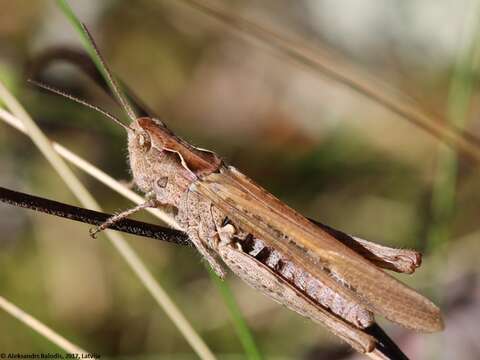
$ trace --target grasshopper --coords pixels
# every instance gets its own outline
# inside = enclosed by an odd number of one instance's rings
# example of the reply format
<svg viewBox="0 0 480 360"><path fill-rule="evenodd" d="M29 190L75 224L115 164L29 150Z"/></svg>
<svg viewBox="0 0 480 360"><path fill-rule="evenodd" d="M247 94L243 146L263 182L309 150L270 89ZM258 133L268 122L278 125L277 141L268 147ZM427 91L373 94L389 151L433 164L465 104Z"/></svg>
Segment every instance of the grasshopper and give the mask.
<svg viewBox="0 0 480 360"><path fill-rule="evenodd" d="M396 323L415 330L433 332L444 328L439 308L429 300L380 269L382 268L411 274L421 263L421 255L415 251L390 248L352 237L322 224L309 220L274 196L211 151L195 147L173 134L162 121L151 117L137 117L127 99L122 93L97 48L93 46L104 68L115 96L132 122L128 126L107 112L72 96L44 85L40 86L101 112L127 131L129 162L135 185L147 195L144 203L112 217L92 232L92 236L134 213L149 207L167 207L173 210L175 218L200 253L217 275L223 279L226 274L224 264L248 284L290 309L322 325L361 353L373 354L379 345L376 339L365 330L374 324L374 314L379 314Z"/></svg>

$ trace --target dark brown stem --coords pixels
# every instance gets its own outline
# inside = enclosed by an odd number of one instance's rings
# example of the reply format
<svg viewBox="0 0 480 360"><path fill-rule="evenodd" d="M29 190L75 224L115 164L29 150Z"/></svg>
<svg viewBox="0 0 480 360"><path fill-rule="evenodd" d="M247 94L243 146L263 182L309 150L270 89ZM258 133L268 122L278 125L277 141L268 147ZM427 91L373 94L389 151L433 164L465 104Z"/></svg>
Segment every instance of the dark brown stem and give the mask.
<svg viewBox="0 0 480 360"><path fill-rule="evenodd" d="M33 210L68 219L93 225L100 225L113 215L69 205L59 202L15 191L0 187L0 201L12 205ZM192 245L185 234L180 231L134 220L124 219L112 225L110 229L141 236L147 237L180 245Z"/></svg>
<svg viewBox="0 0 480 360"><path fill-rule="evenodd" d="M408 360L408 358L401 350L396 344L385 332L376 322L364 330L364 331L374 337L377 341L377 347L376 351L380 353L384 358L392 360Z"/></svg>

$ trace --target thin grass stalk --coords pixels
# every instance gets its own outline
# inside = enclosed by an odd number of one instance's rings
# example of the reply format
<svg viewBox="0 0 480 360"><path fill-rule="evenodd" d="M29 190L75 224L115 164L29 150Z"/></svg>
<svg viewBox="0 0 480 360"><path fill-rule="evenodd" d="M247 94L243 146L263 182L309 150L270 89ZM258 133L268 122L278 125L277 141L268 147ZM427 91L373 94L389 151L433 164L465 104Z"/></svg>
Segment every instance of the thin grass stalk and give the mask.
<svg viewBox="0 0 480 360"><path fill-rule="evenodd" d="M110 79L110 75L107 69L104 68L102 61L97 54L94 44L91 43L89 36L86 29L83 25L79 20L71 8L66 0L57 0L57 4L60 9L69 21L75 30L80 36L80 40L84 48L87 52L97 68L102 75L113 94L119 91L121 96L126 99L125 95L122 93L120 88L116 88L112 83L115 79ZM131 111L130 106L127 101L128 111ZM128 114L130 117L134 116L133 112Z"/></svg>
<svg viewBox="0 0 480 360"><path fill-rule="evenodd" d="M181 312L149 271L135 252L125 240L125 239L115 232L110 231L106 231L106 235L114 246L157 302L163 309L185 338L198 355L203 359L215 359L214 355L186 319ZM4 85L0 81L0 98L15 117L22 121L25 131L28 135L54 168L84 207L94 210L101 211L100 207L96 201L52 147L51 143L41 131L29 115L11 94Z"/></svg>
<svg viewBox="0 0 480 360"><path fill-rule="evenodd" d="M83 354L87 354L89 353L66 339L62 336L17 306L6 299L0 295L0 307L5 311L18 320L22 322L30 328L38 333L56 345L60 348L69 353Z"/></svg>

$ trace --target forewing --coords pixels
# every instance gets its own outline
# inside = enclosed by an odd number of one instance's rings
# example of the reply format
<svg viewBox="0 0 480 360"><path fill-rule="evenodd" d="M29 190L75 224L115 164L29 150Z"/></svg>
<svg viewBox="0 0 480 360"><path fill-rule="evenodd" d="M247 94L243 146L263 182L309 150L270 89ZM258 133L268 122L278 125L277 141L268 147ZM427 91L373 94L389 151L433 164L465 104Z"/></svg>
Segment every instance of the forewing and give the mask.
<svg viewBox="0 0 480 360"><path fill-rule="evenodd" d="M232 167L224 167L217 173L213 173L195 183L194 190L206 197L227 214L233 222L265 241L267 245L275 247L317 277L347 300L359 303L395 322L407 327L425 331L439 331L443 326L439 310L432 302L379 269L292 209Z"/></svg>

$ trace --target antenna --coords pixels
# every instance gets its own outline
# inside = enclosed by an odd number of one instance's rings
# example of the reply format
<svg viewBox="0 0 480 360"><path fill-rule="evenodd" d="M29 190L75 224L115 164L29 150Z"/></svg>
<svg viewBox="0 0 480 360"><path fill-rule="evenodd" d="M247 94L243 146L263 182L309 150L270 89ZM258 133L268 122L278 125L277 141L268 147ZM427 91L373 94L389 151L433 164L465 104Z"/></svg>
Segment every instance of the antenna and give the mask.
<svg viewBox="0 0 480 360"><path fill-rule="evenodd" d="M28 78L28 82L33 84L43 89L47 90L56 94L67 98L73 101L83 105L96 111L102 114L116 123L121 126L128 131L133 130L122 122L116 117L107 111L104 110L97 106L91 104L81 99L60 90L39 82L29 79Z"/></svg>
<svg viewBox="0 0 480 360"><path fill-rule="evenodd" d="M126 97L122 93L118 84L114 78L111 72L99 51L97 46L92 36L83 22L81 25L85 33L88 37L97 56L103 68L99 70L107 77L109 85L115 96L120 103L122 107L132 121L136 121L137 117Z"/></svg>

